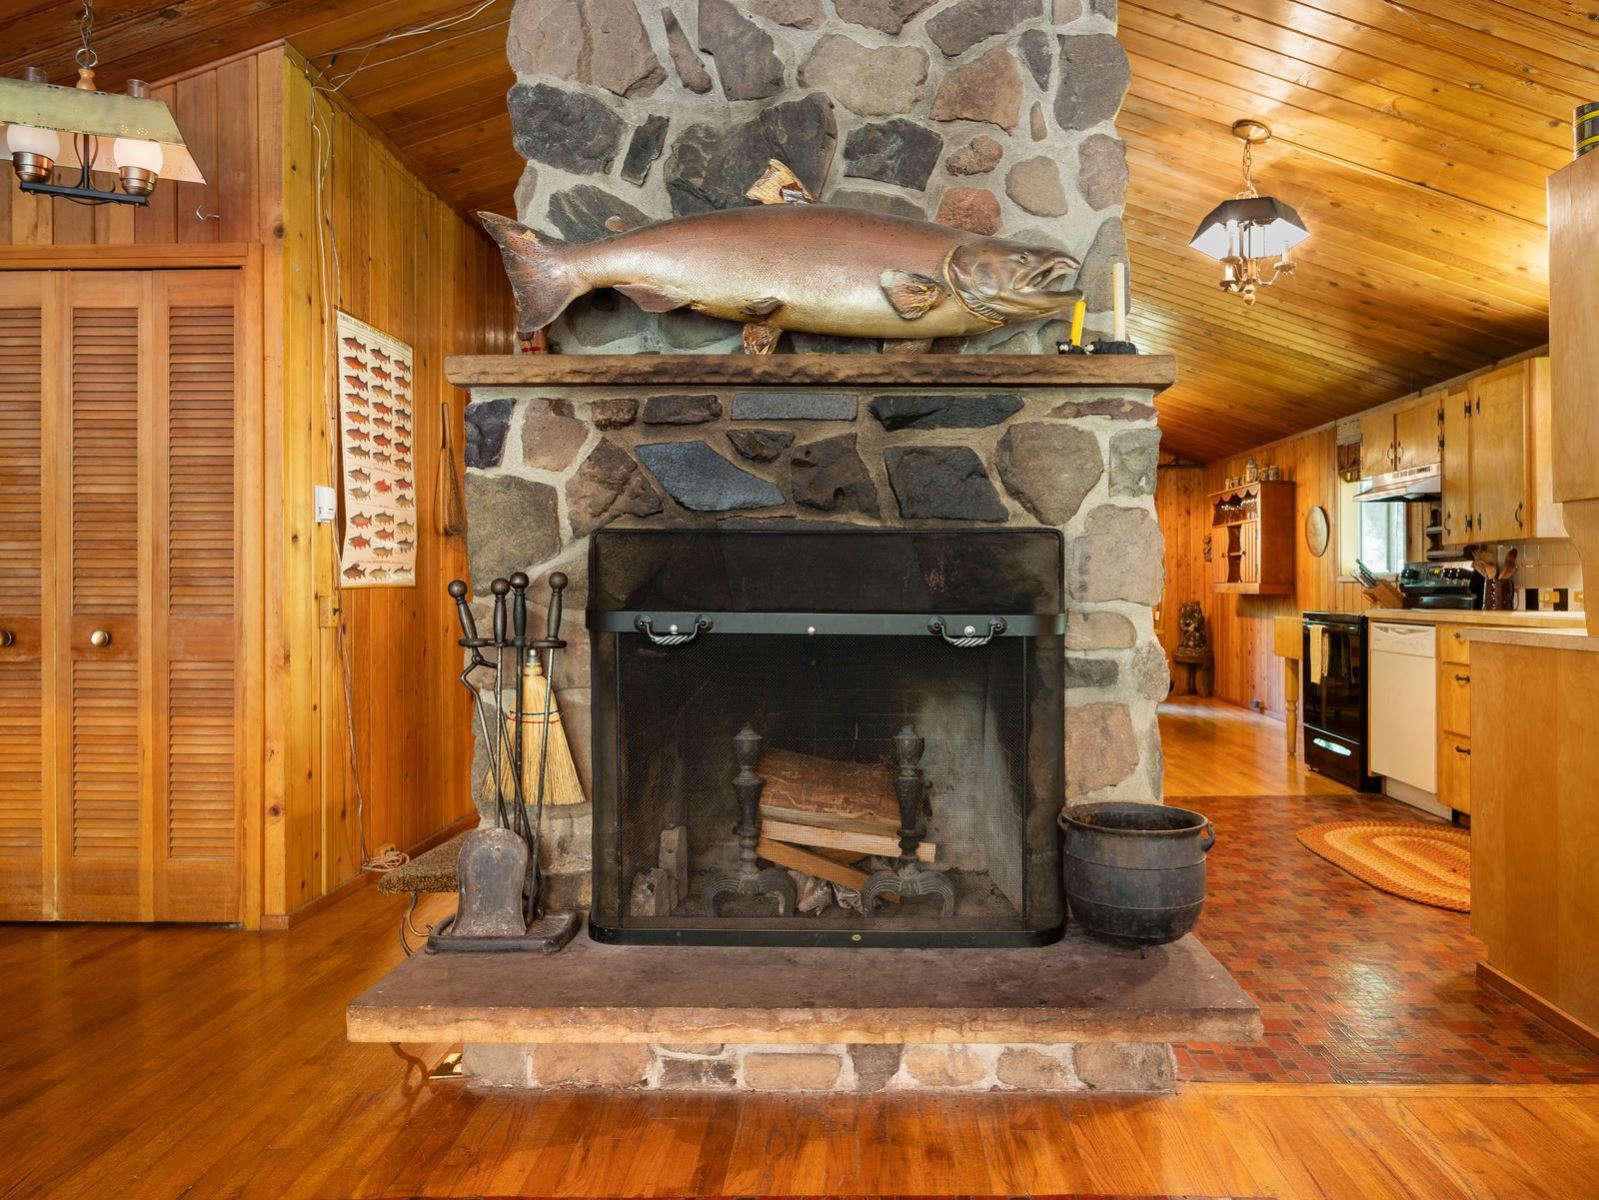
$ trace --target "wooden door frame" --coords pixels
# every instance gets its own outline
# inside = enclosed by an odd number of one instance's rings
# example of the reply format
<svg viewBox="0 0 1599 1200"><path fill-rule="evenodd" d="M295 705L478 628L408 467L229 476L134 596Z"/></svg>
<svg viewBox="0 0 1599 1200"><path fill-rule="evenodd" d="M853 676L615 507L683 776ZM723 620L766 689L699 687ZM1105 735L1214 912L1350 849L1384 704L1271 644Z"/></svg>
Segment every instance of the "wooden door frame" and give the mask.
<svg viewBox="0 0 1599 1200"><path fill-rule="evenodd" d="M265 521L265 411L263 381L267 320L277 318L266 309L264 291L267 248L253 243L199 245L51 246L0 246L0 271L156 271L182 269L230 269L240 271L239 341L236 349L242 418L235 425L239 435L238 502L238 620L243 649L237 686L241 718L238 745L238 796L242 811L239 924L249 930L260 930L263 901L263 829L265 794Z"/></svg>

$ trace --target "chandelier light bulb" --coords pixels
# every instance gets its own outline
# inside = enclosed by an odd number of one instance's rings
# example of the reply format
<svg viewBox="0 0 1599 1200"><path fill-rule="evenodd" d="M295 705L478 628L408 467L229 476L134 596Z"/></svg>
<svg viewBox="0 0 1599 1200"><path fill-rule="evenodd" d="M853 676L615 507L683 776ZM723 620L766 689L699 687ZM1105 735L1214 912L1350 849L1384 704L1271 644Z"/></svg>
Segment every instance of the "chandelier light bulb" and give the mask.
<svg viewBox="0 0 1599 1200"><path fill-rule="evenodd" d="M134 195L147 195L153 191L163 164L163 151L161 145L152 141L128 138L118 138L113 142L112 157L118 169L124 191Z"/></svg>
<svg viewBox="0 0 1599 1200"><path fill-rule="evenodd" d="M5 130L5 147L18 177L25 181L36 181L48 178L59 156L60 146L60 135L53 130L21 125L8 125Z"/></svg>

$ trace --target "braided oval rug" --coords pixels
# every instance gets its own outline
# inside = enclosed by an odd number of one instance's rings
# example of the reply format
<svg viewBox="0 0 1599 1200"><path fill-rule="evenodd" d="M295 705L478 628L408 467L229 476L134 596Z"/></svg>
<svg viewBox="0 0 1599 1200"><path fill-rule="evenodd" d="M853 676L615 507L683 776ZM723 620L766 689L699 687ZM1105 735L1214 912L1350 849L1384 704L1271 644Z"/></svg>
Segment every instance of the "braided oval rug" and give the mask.
<svg viewBox="0 0 1599 1200"><path fill-rule="evenodd" d="M1322 824L1300 831L1296 837L1307 849L1377 889L1417 902L1457 912L1470 912L1470 834L1445 825L1398 822L1370 822L1352 821Z"/></svg>

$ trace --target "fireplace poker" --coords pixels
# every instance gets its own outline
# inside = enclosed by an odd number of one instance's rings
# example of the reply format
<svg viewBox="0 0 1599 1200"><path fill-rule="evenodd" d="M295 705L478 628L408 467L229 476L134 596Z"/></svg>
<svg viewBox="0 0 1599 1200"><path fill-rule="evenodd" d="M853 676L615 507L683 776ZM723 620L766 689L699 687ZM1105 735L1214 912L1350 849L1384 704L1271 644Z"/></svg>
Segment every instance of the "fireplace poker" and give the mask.
<svg viewBox="0 0 1599 1200"><path fill-rule="evenodd" d="M481 689L470 680L475 669L490 667L489 661L480 651L492 642L479 637L474 617L467 599L468 586L464 580L456 579L447 586L448 593L455 601L463 637L458 641L458 645L470 651L470 659L458 678L473 697L476 714L485 745L485 753L492 755L491 727L485 707ZM503 825L505 819L503 797L500 792L497 772L495 778L497 815Z"/></svg>
<svg viewBox="0 0 1599 1200"><path fill-rule="evenodd" d="M504 726L503 657L507 642L507 595L510 589L508 580L496 577L489 586L494 598L492 623L493 643L496 650L494 664L495 672L494 693L495 711L494 738L490 746L490 757L495 776L498 821L503 828L514 828L507 811L501 774L505 760L506 732Z"/></svg>
<svg viewBox="0 0 1599 1200"><path fill-rule="evenodd" d="M528 844L531 852L536 846L528 822L523 772L525 760L523 674L529 640L527 636L527 591L531 580L524 572L515 572L508 580L512 596L511 612L513 643L516 654L516 667L513 731L510 751L514 802L514 828Z"/></svg>

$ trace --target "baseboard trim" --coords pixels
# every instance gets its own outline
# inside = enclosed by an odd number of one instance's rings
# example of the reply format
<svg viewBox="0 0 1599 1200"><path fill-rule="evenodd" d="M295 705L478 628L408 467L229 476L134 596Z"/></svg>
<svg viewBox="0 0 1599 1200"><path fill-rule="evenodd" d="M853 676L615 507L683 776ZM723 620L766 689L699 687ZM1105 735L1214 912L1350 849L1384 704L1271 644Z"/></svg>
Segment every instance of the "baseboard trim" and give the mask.
<svg viewBox="0 0 1599 1200"><path fill-rule="evenodd" d="M338 902L374 883L381 877L381 872L365 871L336 887L331 891L285 914L262 913L260 928L262 932L286 932L331 907ZM414 858L477 825L480 816L474 810L418 842L406 851L408 857Z"/></svg>
<svg viewBox="0 0 1599 1200"><path fill-rule="evenodd" d="M1589 1049L1599 1052L1599 1032L1581 1020L1509 978L1486 962L1478 961L1476 968L1476 976L1479 984L1524 1007L1544 1022Z"/></svg>

